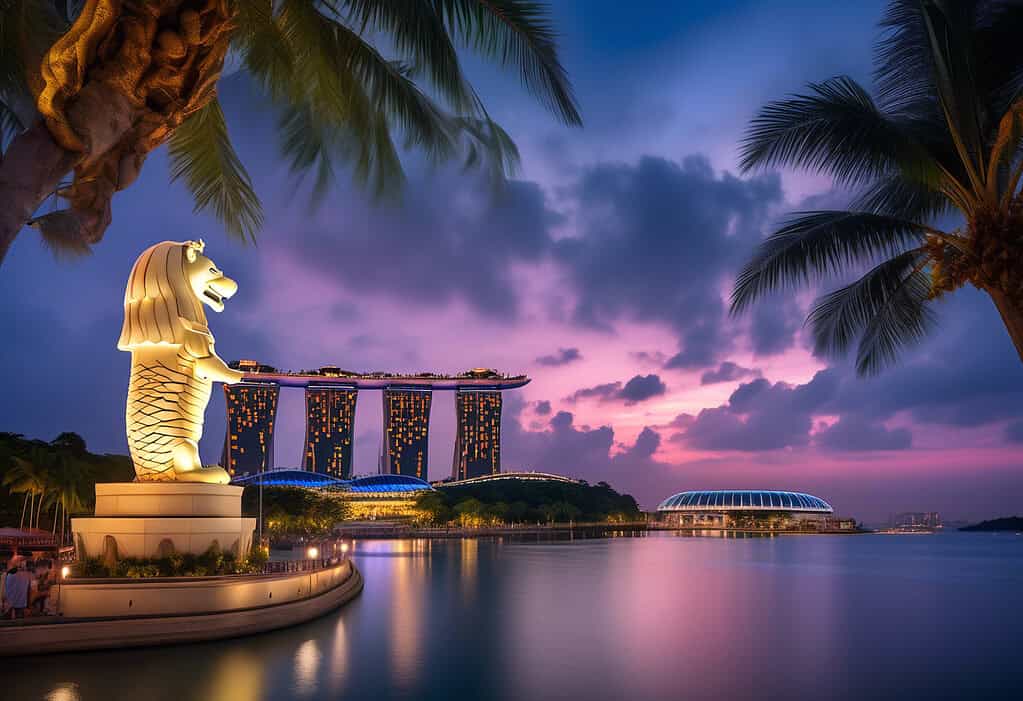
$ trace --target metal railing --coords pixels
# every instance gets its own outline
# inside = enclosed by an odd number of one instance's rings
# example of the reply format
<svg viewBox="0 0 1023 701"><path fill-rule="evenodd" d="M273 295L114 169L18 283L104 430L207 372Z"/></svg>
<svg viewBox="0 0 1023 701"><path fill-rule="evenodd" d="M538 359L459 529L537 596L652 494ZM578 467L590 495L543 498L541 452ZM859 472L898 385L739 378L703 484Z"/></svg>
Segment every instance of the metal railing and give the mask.
<svg viewBox="0 0 1023 701"><path fill-rule="evenodd" d="M265 563L261 572L263 574L285 574L316 571L336 566L343 562L345 558L339 557L326 557L312 559L290 560L269 561Z"/></svg>

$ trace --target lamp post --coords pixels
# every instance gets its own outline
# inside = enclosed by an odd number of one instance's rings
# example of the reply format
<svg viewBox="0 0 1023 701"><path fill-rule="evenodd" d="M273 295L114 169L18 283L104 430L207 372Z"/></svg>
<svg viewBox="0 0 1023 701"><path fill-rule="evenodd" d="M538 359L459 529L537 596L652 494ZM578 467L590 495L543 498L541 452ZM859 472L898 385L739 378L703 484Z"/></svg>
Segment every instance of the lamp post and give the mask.
<svg viewBox="0 0 1023 701"><path fill-rule="evenodd" d="M261 470L259 474L258 502L259 518L258 520L259 548L262 552L263 544L263 483L265 471L261 465Z"/></svg>

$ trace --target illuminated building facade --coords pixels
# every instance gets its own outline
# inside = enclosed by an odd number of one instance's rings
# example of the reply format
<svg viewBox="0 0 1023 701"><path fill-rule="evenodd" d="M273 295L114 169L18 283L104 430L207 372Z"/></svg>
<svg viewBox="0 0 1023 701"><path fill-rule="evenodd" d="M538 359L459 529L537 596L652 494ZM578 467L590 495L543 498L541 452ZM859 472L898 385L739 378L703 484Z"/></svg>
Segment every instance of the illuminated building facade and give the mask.
<svg viewBox="0 0 1023 701"><path fill-rule="evenodd" d="M422 494L432 491L433 487L425 481L407 475L373 475L344 480L320 473L291 469L277 469L268 472L233 478L232 484L243 486L261 485L269 487L295 487L319 491L346 503L348 508L348 518L355 521L383 520L396 521L412 520L422 515L417 506L417 500Z"/></svg>
<svg viewBox="0 0 1023 701"><path fill-rule="evenodd" d="M308 471L326 474L348 480L352 476L353 456L353 435L357 395L357 389L350 387L309 385L305 390L306 406L306 434L303 455L303 468Z"/></svg>
<svg viewBox="0 0 1023 701"><path fill-rule="evenodd" d="M499 473L501 469L500 454L502 395L499 391L460 390L456 394L456 405L457 427L452 473L452 480L460 480Z"/></svg>
<svg viewBox="0 0 1023 701"><path fill-rule="evenodd" d="M223 466L232 475L253 474L271 469L273 465L273 435L280 387L274 383L250 382L244 381L233 385L223 385L226 403L227 429L222 460Z"/></svg>
<svg viewBox="0 0 1023 701"><path fill-rule="evenodd" d="M426 480L428 472L428 442L430 411L433 393L427 389L400 387L386 387L383 392L383 443L380 464L380 473L407 475Z"/></svg>

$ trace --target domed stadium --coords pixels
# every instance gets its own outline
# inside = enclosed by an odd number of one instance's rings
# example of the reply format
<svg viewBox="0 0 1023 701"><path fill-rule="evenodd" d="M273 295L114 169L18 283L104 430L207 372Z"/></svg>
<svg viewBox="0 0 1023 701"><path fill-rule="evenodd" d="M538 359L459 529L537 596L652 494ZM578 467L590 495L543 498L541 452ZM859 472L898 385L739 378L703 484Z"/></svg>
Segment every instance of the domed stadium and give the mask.
<svg viewBox="0 0 1023 701"><path fill-rule="evenodd" d="M395 474L383 474L354 478L346 483L346 489L351 492L356 493L406 493L432 490L433 488L428 482L409 475Z"/></svg>
<svg viewBox="0 0 1023 701"><path fill-rule="evenodd" d="M716 491L692 491L676 494L663 501L658 507L658 511L697 511L716 510L738 511L756 510L825 513L833 513L832 506L819 497L803 493L783 491L735 490L718 490Z"/></svg>
<svg viewBox="0 0 1023 701"><path fill-rule="evenodd" d="M834 510L828 502L816 496L800 492L765 490L713 490L683 492L670 496L657 506L658 521L668 526L743 530L819 530L833 528L845 530L849 527L849 519L837 520L832 517Z"/></svg>

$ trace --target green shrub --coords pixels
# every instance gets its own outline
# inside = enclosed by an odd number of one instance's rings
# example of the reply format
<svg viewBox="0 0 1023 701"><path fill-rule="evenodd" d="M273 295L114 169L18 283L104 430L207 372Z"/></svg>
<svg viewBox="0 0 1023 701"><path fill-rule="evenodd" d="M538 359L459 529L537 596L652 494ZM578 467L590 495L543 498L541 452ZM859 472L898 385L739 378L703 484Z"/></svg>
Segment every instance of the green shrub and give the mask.
<svg viewBox="0 0 1023 701"><path fill-rule="evenodd" d="M76 563L73 569L73 576L83 578L111 577L118 578L187 577L213 576L260 573L267 558L265 553L257 549L252 550L248 557L239 559L232 553L225 553L216 547L212 547L200 555L175 553L165 558L125 558L118 561L115 567L111 568L106 567L100 558L86 558Z"/></svg>

